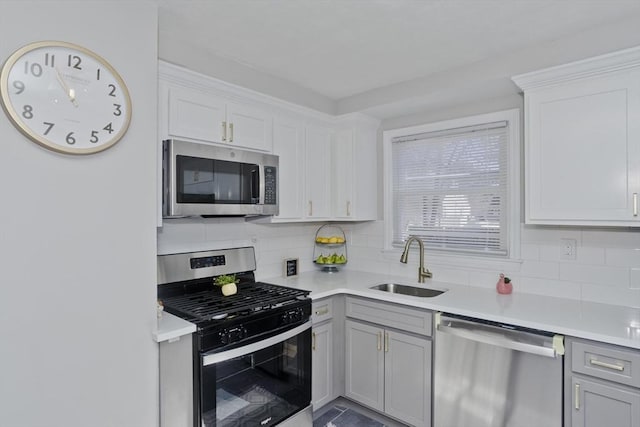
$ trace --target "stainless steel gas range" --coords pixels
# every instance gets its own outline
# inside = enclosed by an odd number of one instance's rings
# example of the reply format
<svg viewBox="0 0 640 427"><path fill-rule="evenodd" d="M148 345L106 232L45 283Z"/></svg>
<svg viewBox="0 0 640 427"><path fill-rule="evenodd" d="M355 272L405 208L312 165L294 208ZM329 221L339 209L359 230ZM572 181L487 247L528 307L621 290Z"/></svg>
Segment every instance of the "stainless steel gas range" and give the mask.
<svg viewBox="0 0 640 427"><path fill-rule="evenodd" d="M177 254L158 256L158 297L167 312L194 323L197 328L196 332L175 342L160 343L161 427L209 427L246 426L267 427L277 425L311 425L311 301L306 291L254 281L255 255L252 247ZM234 295L223 296L221 289L214 284L214 278L222 275L236 275L238 292Z"/></svg>

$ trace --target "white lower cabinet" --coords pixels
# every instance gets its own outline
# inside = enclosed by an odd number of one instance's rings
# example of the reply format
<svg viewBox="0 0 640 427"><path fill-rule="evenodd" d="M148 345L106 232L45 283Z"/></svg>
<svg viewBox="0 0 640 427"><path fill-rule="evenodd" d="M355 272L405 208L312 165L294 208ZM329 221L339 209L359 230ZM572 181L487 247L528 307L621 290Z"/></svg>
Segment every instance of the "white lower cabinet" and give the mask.
<svg viewBox="0 0 640 427"><path fill-rule="evenodd" d="M432 343L428 337L404 332L387 327L347 318L345 322L345 396L353 400L412 426L431 426L431 375ZM371 302L376 306L369 308L369 314L361 311L369 301L347 298L347 316L362 313L364 317L376 317L382 321L387 315L402 320L402 308L395 305L389 305L392 310L388 312L384 309L385 303ZM409 314L418 313L418 310L406 308ZM414 320L420 321L421 316L406 316ZM359 305L352 310L354 303ZM423 315L425 310L419 310Z"/></svg>
<svg viewBox="0 0 640 427"><path fill-rule="evenodd" d="M345 320L346 347L345 368L346 376L345 380L346 396L356 401L379 411L384 411L384 353L382 349L382 335L384 331L379 327L351 320Z"/></svg>
<svg viewBox="0 0 640 427"><path fill-rule="evenodd" d="M333 400L333 343L332 322L328 321L312 328L312 405L314 410L316 410Z"/></svg>
<svg viewBox="0 0 640 427"><path fill-rule="evenodd" d="M570 427L640 427L640 351L633 349L574 338L568 338L565 368L565 426Z"/></svg>
<svg viewBox="0 0 640 427"><path fill-rule="evenodd" d="M601 427L605 426L616 427L640 427L640 392L608 383L600 382L576 375L572 375L572 396L571 427Z"/></svg>
<svg viewBox="0 0 640 427"><path fill-rule="evenodd" d="M312 392L311 401L314 412L334 400L343 393L343 383L342 379L344 370L342 352L342 346L334 343L340 342L343 336L344 308L343 297L331 297L313 301L312 308Z"/></svg>

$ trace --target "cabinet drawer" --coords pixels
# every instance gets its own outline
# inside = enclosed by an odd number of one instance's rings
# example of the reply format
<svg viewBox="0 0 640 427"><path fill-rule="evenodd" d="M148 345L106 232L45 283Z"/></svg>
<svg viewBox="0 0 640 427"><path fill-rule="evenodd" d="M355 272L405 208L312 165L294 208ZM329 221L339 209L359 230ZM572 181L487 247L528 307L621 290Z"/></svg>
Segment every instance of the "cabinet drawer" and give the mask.
<svg viewBox="0 0 640 427"><path fill-rule="evenodd" d="M332 318L333 310L333 302L331 298L327 298L312 303L312 324L316 324Z"/></svg>
<svg viewBox="0 0 640 427"><path fill-rule="evenodd" d="M397 304L383 303L372 300L351 297L347 297L346 302L346 315L349 317L363 320L398 329L405 331L428 336L432 335L432 313L427 310L402 306Z"/></svg>
<svg viewBox="0 0 640 427"><path fill-rule="evenodd" d="M640 387L640 351L621 347L590 342L572 341L572 371L635 387Z"/></svg>

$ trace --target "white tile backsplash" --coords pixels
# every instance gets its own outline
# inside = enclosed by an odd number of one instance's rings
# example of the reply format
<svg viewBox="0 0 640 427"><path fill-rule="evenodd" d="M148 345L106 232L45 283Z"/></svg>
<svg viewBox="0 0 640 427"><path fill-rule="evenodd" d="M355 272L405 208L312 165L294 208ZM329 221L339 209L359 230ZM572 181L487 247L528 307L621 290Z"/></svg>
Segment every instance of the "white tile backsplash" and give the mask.
<svg viewBox="0 0 640 427"><path fill-rule="evenodd" d="M606 248L606 264L612 266L627 266L640 268L640 249L630 248Z"/></svg>
<svg viewBox="0 0 640 427"><path fill-rule="evenodd" d="M513 280L514 291L622 305L640 307L640 231L635 229L582 229L571 227L542 227L522 225L520 251L522 263L504 263L500 272L475 263L463 263L459 256L443 259L441 255L430 259L430 254L426 253L426 265L434 274L434 281L490 288L494 287L501 271ZM303 223L273 224L236 218L224 219L195 219L166 220L163 227L158 229L158 253L180 252L242 246L255 246L258 267L255 274L259 280L283 274L283 260L287 258L300 258L299 272L318 270L312 261L315 235L322 223ZM418 254L413 250L406 265L399 262L399 253L384 250L384 221L374 221L361 223L339 224L345 231L348 241L348 263L344 268L402 277L413 282L417 279ZM560 259L560 239L575 239L577 243L577 255L575 260Z"/></svg>
<svg viewBox="0 0 640 427"><path fill-rule="evenodd" d="M629 285L630 289L640 290L640 268L631 268L630 271L630 281Z"/></svg>
<svg viewBox="0 0 640 427"><path fill-rule="evenodd" d="M540 246L534 244L522 243L520 250L520 255L523 260L534 260L536 261L541 260L540 255Z"/></svg>
<svg viewBox="0 0 640 427"><path fill-rule="evenodd" d="M587 246L591 246L607 248L631 248L640 249L640 228L629 228L627 229L586 229L582 232L583 240L583 244Z"/></svg>
<svg viewBox="0 0 640 427"><path fill-rule="evenodd" d="M561 280L600 285L611 287L628 288L629 282L629 269L622 267L616 267L593 265L559 263Z"/></svg>

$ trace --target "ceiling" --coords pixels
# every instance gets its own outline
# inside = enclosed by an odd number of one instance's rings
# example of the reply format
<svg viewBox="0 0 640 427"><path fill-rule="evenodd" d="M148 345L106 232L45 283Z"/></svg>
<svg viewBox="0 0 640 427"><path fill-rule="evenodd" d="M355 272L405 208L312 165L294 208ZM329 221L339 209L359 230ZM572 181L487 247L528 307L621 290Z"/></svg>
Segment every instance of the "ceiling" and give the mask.
<svg viewBox="0 0 640 427"><path fill-rule="evenodd" d="M177 34L210 54L232 60L258 71L276 76L335 100L405 81L448 70L626 18L640 13L640 0L337 0L159 0L159 22L162 29Z"/></svg>

